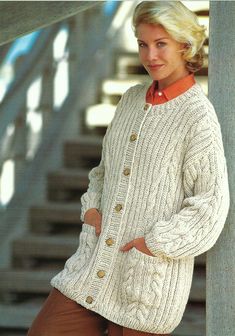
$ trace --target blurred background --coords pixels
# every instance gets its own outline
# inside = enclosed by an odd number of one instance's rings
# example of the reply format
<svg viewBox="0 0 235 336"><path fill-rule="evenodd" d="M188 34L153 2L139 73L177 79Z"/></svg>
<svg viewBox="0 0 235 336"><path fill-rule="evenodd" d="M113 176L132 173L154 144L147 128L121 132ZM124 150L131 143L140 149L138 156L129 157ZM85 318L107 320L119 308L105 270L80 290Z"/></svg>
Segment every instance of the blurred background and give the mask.
<svg viewBox="0 0 235 336"><path fill-rule="evenodd" d="M96 1L91 5L89 1L77 2L77 8L69 11L70 1L60 3L64 10L55 22L51 22L57 2L52 6L46 7L46 2L24 2L24 11L16 1L12 13L9 7L5 7L4 15L9 16L5 26L1 26L6 35L2 35L0 50L0 229L2 240L0 251L0 335L26 335L26 331L40 308L50 289L49 281L63 266L65 261L77 248L79 233L81 229L80 212L80 197L86 191L88 184L88 173L100 160L102 139L107 126L113 118L116 106L121 96L129 87L138 83L153 82L139 62L137 43L131 27L132 12L139 1ZM182 322L172 335L199 336L205 335L205 299L206 293L205 254L196 258L193 283L188 304ZM209 36L209 1L181 1L190 9L197 13L199 22L207 27L207 32ZM208 95L208 64L209 38L206 39L205 46L206 56L203 68L195 74L195 78L202 86L204 91ZM27 22L28 14L34 12L36 5L42 23L31 22L26 30L20 30L19 22ZM10 26L14 34L4 40ZM11 17L14 12L19 16ZM79 8L80 3L86 6Z"/></svg>

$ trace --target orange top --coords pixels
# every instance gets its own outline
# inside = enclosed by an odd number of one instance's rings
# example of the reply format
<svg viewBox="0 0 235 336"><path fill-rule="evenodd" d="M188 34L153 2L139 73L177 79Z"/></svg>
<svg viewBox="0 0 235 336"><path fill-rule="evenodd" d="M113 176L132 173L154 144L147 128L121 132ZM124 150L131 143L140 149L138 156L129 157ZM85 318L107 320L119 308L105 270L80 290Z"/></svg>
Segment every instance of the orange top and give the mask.
<svg viewBox="0 0 235 336"><path fill-rule="evenodd" d="M190 73L190 74L178 80L162 90L158 90L158 84L157 80L154 80L152 84L149 88L146 95L146 102L149 103L153 105L160 104L164 103L174 98L183 93L191 87L196 82L194 77L194 73Z"/></svg>

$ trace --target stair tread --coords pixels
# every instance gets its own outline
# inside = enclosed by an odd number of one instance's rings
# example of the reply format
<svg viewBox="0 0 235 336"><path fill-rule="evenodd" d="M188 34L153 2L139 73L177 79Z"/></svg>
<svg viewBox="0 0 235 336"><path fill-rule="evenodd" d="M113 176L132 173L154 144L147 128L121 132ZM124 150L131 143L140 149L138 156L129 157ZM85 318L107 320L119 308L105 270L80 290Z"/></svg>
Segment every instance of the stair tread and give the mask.
<svg viewBox="0 0 235 336"><path fill-rule="evenodd" d="M36 226L40 226L40 222L47 221L57 222L76 223L74 224L80 223L81 206L81 202L48 202L41 203L36 205L32 205L30 209L30 217L31 227L35 225Z"/></svg>
<svg viewBox="0 0 235 336"><path fill-rule="evenodd" d="M48 175L59 174L64 174L80 176L82 177L89 172L91 168L70 168L60 167L55 170L49 171Z"/></svg>
<svg viewBox="0 0 235 336"><path fill-rule="evenodd" d="M67 139L65 142L65 145L71 144L85 146L95 146L93 147L102 146L103 136L79 136L79 137Z"/></svg>
<svg viewBox="0 0 235 336"><path fill-rule="evenodd" d="M0 327L15 327L28 329L31 324L33 320L39 312L44 301L44 299L32 299L27 302L15 304L3 305L5 304L0 304L0 312L1 310L0 319ZM205 328L205 308L195 306L192 304L187 304L182 321L172 334L172 335L189 336L195 335L202 336Z"/></svg>
<svg viewBox="0 0 235 336"><path fill-rule="evenodd" d="M18 257L35 257L54 258L58 259L59 258L67 258L74 253L79 244L79 235L80 231L78 227L78 232L76 237L63 235L58 236L34 235L29 235L19 238L15 239L13 243L13 254Z"/></svg>
<svg viewBox="0 0 235 336"><path fill-rule="evenodd" d="M87 189L89 180L88 175L90 171L93 168L63 168L63 167L57 169L53 171L49 171L47 175L47 185L48 189L52 188L56 190L71 189L71 190L78 189L83 190Z"/></svg>
<svg viewBox="0 0 235 336"><path fill-rule="evenodd" d="M55 210L59 212L70 211L75 211L79 212L80 210L81 204L78 202L63 202L57 203L59 202L41 201L43 202L31 205L31 209L46 210Z"/></svg>
<svg viewBox="0 0 235 336"><path fill-rule="evenodd" d="M37 269L28 270L16 269L4 269L0 271L0 290L18 292L22 291L25 292L34 292L47 293L50 286L49 282L52 277L58 272L58 269L44 269L37 270ZM195 301L205 301L206 283L205 272L201 272L195 271L194 275L190 295L190 300Z"/></svg>
<svg viewBox="0 0 235 336"><path fill-rule="evenodd" d="M20 237L16 238L14 241L14 243L18 243L30 245L39 244L43 244L48 245L52 244L63 245L73 245L78 242L78 237L62 235L56 236L55 234L54 236L50 235L37 235L30 234ZM78 230L78 234L79 236L79 232Z"/></svg>
<svg viewBox="0 0 235 336"><path fill-rule="evenodd" d="M117 78L108 78L103 81L102 86L102 93L108 95L121 95L129 88L134 85L142 83L147 82L151 83L151 79L146 75L136 75L135 77Z"/></svg>
<svg viewBox="0 0 235 336"><path fill-rule="evenodd" d="M20 256L25 255L30 256L47 256L48 258L53 256L56 257L69 257L70 255L78 245L79 239L79 235L82 227L78 225L77 236L75 237L71 235L40 235L28 234L24 236L18 238L14 240L13 245L14 254ZM195 261L195 265L203 265L202 258L199 262ZM196 273L197 269L195 268L194 272Z"/></svg>
<svg viewBox="0 0 235 336"><path fill-rule="evenodd" d="M98 135L82 134L83 135L79 135L75 138L72 138L67 141L71 141L70 140L80 143L85 143L92 144L96 145L97 143L101 143L102 141L103 136Z"/></svg>

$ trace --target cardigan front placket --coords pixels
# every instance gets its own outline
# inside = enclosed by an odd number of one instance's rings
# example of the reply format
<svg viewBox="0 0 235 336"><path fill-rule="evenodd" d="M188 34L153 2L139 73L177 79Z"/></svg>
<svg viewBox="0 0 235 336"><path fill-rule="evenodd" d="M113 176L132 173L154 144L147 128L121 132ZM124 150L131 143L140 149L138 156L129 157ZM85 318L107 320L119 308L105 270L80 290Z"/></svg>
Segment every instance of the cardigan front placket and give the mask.
<svg viewBox="0 0 235 336"><path fill-rule="evenodd" d="M125 207L128 197L130 186L131 171L133 166L136 149L138 145L138 137L141 132L142 126L148 114L151 110L153 104L144 103L138 112L134 123L129 135L129 141L125 153L124 165L122 173L121 172L119 187L116 194L116 197L113 202L113 211L110 222L105 224L105 231L100 244L104 246L100 246L93 265L93 269L90 275L90 281L87 287L87 291L83 293L84 300L90 309L94 305L102 289L109 277L109 273L112 272L112 267L114 267L114 262L118 253L124 253L119 251L119 245L118 236L120 240L120 231L124 229L122 219L125 211ZM115 244L108 245L107 240L112 240ZM130 169L130 174L125 173L128 168ZM100 274L104 275L101 277L98 275Z"/></svg>

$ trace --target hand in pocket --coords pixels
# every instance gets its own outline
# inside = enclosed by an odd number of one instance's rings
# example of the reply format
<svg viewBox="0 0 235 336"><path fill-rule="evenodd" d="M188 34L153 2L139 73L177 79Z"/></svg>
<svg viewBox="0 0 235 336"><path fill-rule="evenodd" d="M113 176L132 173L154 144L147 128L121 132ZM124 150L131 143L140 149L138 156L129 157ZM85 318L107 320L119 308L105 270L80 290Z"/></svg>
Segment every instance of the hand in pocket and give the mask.
<svg viewBox="0 0 235 336"><path fill-rule="evenodd" d="M87 210L84 216L84 222L87 224L91 225L95 227L96 235L97 236L99 236L101 232L102 214L96 208L92 208L88 210Z"/></svg>

